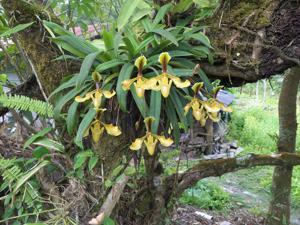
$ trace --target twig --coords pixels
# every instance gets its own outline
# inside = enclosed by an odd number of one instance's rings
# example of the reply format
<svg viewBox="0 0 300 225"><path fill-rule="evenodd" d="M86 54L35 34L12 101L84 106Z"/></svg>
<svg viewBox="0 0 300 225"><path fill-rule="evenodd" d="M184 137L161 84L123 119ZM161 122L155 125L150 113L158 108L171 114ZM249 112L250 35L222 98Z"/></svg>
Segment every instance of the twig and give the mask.
<svg viewBox="0 0 300 225"><path fill-rule="evenodd" d="M129 177L125 175L123 175L115 184L112 188L106 199L101 207L100 211L97 217L90 220L89 223L89 224L94 225L101 225L105 217L109 217L114 209L117 202L118 202L121 195L129 179Z"/></svg>

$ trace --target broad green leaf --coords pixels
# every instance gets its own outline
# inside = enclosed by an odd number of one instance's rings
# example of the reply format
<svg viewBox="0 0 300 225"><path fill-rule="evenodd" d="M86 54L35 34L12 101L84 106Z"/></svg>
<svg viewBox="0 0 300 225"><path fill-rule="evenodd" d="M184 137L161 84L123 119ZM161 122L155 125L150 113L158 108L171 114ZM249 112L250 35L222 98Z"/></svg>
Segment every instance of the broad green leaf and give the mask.
<svg viewBox="0 0 300 225"><path fill-rule="evenodd" d="M78 122L78 117L77 110L79 103L75 101L71 104L71 105L68 111L66 122L67 124L67 130L69 135L73 134L76 128L76 126Z"/></svg>
<svg viewBox="0 0 300 225"><path fill-rule="evenodd" d="M83 61L82 66L81 64L80 72L77 78L76 85L77 88L81 87L84 82L86 79L96 58L97 56L100 52L99 51L97 52L92 53L88 55L87 55Z"/></svg>
<svg viewBox="0 0 300 225"><path fill-rule="evenodd" d="M140 54L143 49L148 46L151 42L155 40L154 36L151 36L145 39L145 40L141 42L137 49L135 50L135 54Z"/></svg>
<svg viewBox="0 0 300 225"><path fill-rule="evenodd" d="M33 153L32 153L35 158L39 159L43 157L45 155L50 153L48 149L44 147L40 146L38 146L38 147L34 149Z"/></svg>
<svg viewBox="0 0 300 225"><path fill-rule="evenodd" d="M88 129L96 114L96 112L94 108L90 108L86 115L84 116L82 121L81 122L77 131L77 133L75 139L75 144L81 148L83 148L83 146L82 139L85 132Z"/></svg>
<svg viewBox="0 0 300 225"><path fill-rule="evenodd" d="M63 83L56 89L50 94L49 98L53 97L56 94L68 88L72 87L76 85L76 82L78 74L75 74L71 79Z"/></svg>
<svg viewBox="0 0 300 225"><path fill-rule="evenodd" d="M205 73L201 68L199 71L199 75L201 79L204 83L204 85L209 93L211 93L213 89L212 83L211 82Z"/></svg>
<svg viewBox="0 0 300 225"><path fill-rule="evenodd" d="M19 190L22 185L23 185L33 176L41 169L50 163L48 162L50 161L43 161L39 163L31 169L31 170L21 177L18 178L16 185L13 191L13 193L15 193L16 194Z"/></svg>
<svg viewBox="0 0 300 225"><path fill-rule="evenodd" d="M208 38L204 33L200 32L197 33L193 34L190 36L190 37L199 41L206 46L210 48L212 48L211 43L210 45L210 40Z"/></svg>
<svg viewBox="0 0 300 225"><path fill-rule="evenodd" d="M120 13L118 17L117 22L118 30L121 30L128 22L130 18L133 14L138 5L141 1L142 0L126 0L123 4L122 9L121 7Z"/></svg>
<svg viewBox="0 0 300 225"><path fill-rule="evenodd" d="M152 90L151 93L150 101L149 116L151 116L155 118L154 123L153 121L151 129L152 133L157 134L159 124L160 120L161 106L162 97L161 99L161 92Z"/></svg>
<svg viewBox="0 0 300 225"><path fill-rule="evenodd" d="M0 74L0 83L5 83L7 80L7 75L5 74Z"/></svg>
<svg viewBox="0 0 300 225"><path fill-rule="evenodd" d="M177 46L178 46L178 43L176 39L169 31L161 29L156 29L152 30L152 32L158 34L166 39L170 41Z"/></svg>
<svg viewBox="0 0 300 225"><path fill-rule="evenodd" d="M124 62L119 60L120 59L114 59L109 61L108 61L101 64L96 67L96 71L101 72L105 71L105 70L113 68L118 66L122 64L124 64Z"/></svg>
<svg viewBox="0 0 300 225"><path fill-rule="evenodd" d="M126 102L128 91L124 91L122 87L122 83L125 79L126 80L130 79L134 67L132 64L128 63L126 64L124 64L119 74L116 89L117 97L120 108L123 112L125 112L127 111L126 104L127 106Z"/></svg>
<svg viewBox="0 0 300 225"><path fill-rule="evenodd" d="M174 6L176 7L173 8L173 12L176 13L181 13L185 11L193 4L193 0L180 0L180 2Z"/></svg>
<svg viewBox="0 0 300 225"><path fill-rule="evenodd" d="M49 28L47 29L49 32L49 29L55 33L59 35L74 35L73 33L65 29L59 25L55 23L49 21L43 20L43 23L46 28Z"/></svg>
<svg viewBox="0 0 300 225"><path fill-rule="evenodd" d="M176 145L180 144L179 143L180 137L180 128L179 128L177 115L173 104L170 98L167 98L166 100L165 111L169 120L171 124L173 129L172 131L175 141Z"/></svg>
<svg viewBox="0 0 300 225"><path fill-rule="evenodd" d="M72 99L76 98L74 97L76 96L84 90L90 88L91 84L87 84L85 85L79 89L74 88L64 95L60 97L58 101L55 105L54 110L54 115L56 118L59 117L62 109L65 105L68 102Z"/></svg>
<svg viewBox="0 0 300 225"><path fill-rule="evenodd" d="M150 14L152 11L152 9L150 8L146 8L138 10L136 14L134 15L133 16L131 20L131 22L135 22L138 21L145 16Z"/></svg>
<svg viewBox="0 0 300 225"><path fill-rule="evenodd" d="M53 129L50 127L46 127L48 128L45 128L37 133L31 136L24 144L24 148L30 147L28 146L30 145L36 140L39 138L43 137Z"/></svg>
<svg viewBox="0 0 300 225"><path fill-rule="evenodd" d="M0 33L0 37L6 37L21 31L31 26L34 22L29 22L31 23L21 24L20 24L12 28L11 28L5 32L1 34Z"/></svg>
<svg viewBox="0 0 300 225"><path fill-rule="evenodd" d="M60 152L64 152L64 148L65 149L63 145L62 144L58 142L53 140L46 137L38 139L34 143L33 141L33 145L41 146L47 148L55 150Z"/></svg>
<svg viewBox="0 0 300 225"><path fill-rule="evenodd" d="M77 153L74 159L74 168L75 170L81 167L82 167L82 165L86 162L87 158L92 157L94 154L92 150L89 150L80 152L78 154Z"/></svg>
<svg viewBox="0 0 300 225"><path fill-rule="evenodd" d="M145 99L145 97L141 98L137 96L136 91L133 85L132 85L130 90L131 90L132 95L137 106L140 112L144 119L145 118L146 118L148 114L148 109L149 111L147 103Z"/></svg>
<svg viewBox="0 0 300 225"><path fill-rule="evenodd" d="M91 156L88 163L88 167L89 171L92 171L95 167L97 163L99 160L100 159L96 156L92 156L92 158Z"/></svg>
<svg viewBox="0 0 300 225"><path fill-rule="evenodd" d="M159 23L164 18L166 14L170 9L173 6L171 5L173 4L169 3L167 4L166 4L161 7L160 8L157 13L155 17L153 22L155 25Z"/></svg>
<svg viewBox="0 0 300 225"><path fill-rule="evenodd" d="M114 47L114 34L113 32L115 31L110 30L112 31L107 31L105 28L102 33L103 39L105 45L106 51L109 51L113 49Z"/></svg>
<svg viewBox="0 0 300 225"><path fill-rule="evenodd" d="M180 98L177 93L175 88L173 87L172 86L170 93L170 98L173 103L173 107L174 107L180 120L180 121L184 126L185 131L187 131L188 125L187 119L184 113L184 109L183 111L184 106L181 101Z"/></svg>

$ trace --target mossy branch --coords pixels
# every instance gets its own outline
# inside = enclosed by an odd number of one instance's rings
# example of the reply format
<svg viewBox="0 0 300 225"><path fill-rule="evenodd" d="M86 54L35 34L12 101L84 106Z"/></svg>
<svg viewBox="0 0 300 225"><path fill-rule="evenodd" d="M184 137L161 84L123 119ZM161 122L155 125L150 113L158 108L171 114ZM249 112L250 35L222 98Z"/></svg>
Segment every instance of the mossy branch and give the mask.
<svg viewBox="0 0 300 225"><path fill-rule="evenodd" d="M284 166L282 165L291 166L295 166L300 165L300 154L294 153L283 153L279 154L264 155L260 154L250 154L242 157L234 158L220 159L200 161L199 163L190 169L185 172L178 175L174 174L166 178L166 197L169 197L171 195L169 187L172 187L175 180L176 176L178 176L178 183L176 195L180 195L184 190L193 186L200 180L207 177L220 176L226 173L237 171L237 170L250 168L258 166Z"/></svg>

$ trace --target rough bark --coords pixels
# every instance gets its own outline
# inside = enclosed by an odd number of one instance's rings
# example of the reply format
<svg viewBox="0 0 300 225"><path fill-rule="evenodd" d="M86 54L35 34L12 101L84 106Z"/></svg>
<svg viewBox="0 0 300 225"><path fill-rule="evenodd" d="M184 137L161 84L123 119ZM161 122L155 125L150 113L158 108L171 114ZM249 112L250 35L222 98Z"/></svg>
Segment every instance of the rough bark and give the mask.
<svg viewBox="0 0 300 225"><path fill-rule="evenodd" d="M166 186L166 193L165 198L167 199L172 194L168 190L172 185L175 180L176 176L177 176L177 184L176 195L179 196L184 190L193 186L200 180L207 177L216 176L221 176L226 173L233 172L242 169L246 169L258 166L278 166L276 165L285 166L294 166L299 165L300 161L300 155L298 154L285 152L283 153L268 155L261 155L251 154L241 157L236 158L218 159L209 160L201 161L190 169L183 173L176 175L172 175L166 178L165 182ZM288 151L288 149L285 150Z"/></svg>
<svg viewBox="0 0 300 225"><path fill-rule="evenodd" d="M205 22L209 27L206 31L216 49L216 60L214 64L202 63L202 67L209 77L221 79L224 84L231 86L238 86L248 82L255 82L260 79L267 78L275 74L282 73L287 69L293 66L300 64L299 57L300 59L300 12L299 1L289 0L256 0L252 1L242 0L223 0L219 8L213 16ZM257 58L254 60L252 54L256 54Z"/></svg>
<svg viewBox="0 0 300 225"><path fill-rule="evenodd" d="M296 139L297 129L296 105L297 101L297 96L298 88L300 80L300 67L296 67L298 68L293 68L285 75L281 91L279 102L279 129L278 152L295 152ZM267 224L270 225L275 225L290 224L290 197L293 166L279 166L274 169L272 188L272 198L270 203L269 214Z"/></svg>
<svg viewBox="0 0 300 225"><path fill-rule="evenodd" d="M60 23L56 16L50 12L46 11L41 4L35 4L24 1L14 0L1 0L1 4L7 15L11 18L9 21L11 26L15 26L24 23L35 22L32 26L23 31L19 32L16 36L22 48L32 63L35 71L36 71L38 81L40 82L44 92L48 95L57 87L64 76L78 71L78 65L76 64L59 61L52 61L62 54L61 53L56 46L52 45L47 33L43 27L42 20L50 20L57 23Z"/></svg>

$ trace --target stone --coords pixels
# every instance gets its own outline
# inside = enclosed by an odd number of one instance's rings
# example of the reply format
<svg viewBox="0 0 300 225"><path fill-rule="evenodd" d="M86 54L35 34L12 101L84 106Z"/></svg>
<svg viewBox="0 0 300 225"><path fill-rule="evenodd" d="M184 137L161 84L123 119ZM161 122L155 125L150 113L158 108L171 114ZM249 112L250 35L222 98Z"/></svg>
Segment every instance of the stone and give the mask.
<svg viewBox="0 0 300 225"><path fill-rule="evenodd" d="M231 225L233 224L227 221L222 221L224 222L219 223L219 225Z"/></svg>

